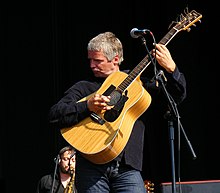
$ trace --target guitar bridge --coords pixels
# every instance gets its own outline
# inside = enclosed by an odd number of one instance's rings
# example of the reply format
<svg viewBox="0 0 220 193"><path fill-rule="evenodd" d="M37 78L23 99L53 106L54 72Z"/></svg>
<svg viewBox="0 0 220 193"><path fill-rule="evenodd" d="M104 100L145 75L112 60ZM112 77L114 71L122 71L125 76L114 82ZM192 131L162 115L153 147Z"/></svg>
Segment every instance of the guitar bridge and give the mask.
<svg viewBox="0 0 220 193"><path fill-rule="evenodd" d="M105 123L105 120L100 117L100 116L93 112L93 113L90 114L90 117L93 121L102 125Z"/></svg>

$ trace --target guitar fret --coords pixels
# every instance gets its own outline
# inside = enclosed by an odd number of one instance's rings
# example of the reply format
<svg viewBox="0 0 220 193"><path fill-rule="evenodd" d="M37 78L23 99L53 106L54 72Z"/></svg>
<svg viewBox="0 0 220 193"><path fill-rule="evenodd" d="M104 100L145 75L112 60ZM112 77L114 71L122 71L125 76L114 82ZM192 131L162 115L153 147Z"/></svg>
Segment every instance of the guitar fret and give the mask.
<svg viewBox="0 0 220 193"><path fill-rule="evenodd" d="M178 31L173 28L173 29L168 32L159 43L164 44L162 45L167 45L168 43L174 36Z"/></svg>
<svg viewBox="0 0 220 193"><path fill-rule="evenodd" d="M129 85L133 82L142 71L144 71L144 70L150 63L150 62L147 64L149 56L148 58L148 54L139 64L139 65L136 66L125 79L118 87L122 92L126 90Z"/></svg>

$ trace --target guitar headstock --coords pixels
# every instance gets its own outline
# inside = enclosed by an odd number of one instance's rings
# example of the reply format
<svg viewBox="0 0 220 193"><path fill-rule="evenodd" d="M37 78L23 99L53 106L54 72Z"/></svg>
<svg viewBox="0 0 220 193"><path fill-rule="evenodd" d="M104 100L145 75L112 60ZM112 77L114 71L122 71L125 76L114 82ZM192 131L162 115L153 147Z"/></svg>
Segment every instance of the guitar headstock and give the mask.
<svg viewBox="0 0 220 193"><path fill-rule="evenodd" d="M154 193L154 183L153 183L149 180L144 180L145 190L146 188L146 193Z"/></svg>
<svg viewBox="0 0 220 193"><path fill-rule="evenodd" d="M190 31L190 27L192 26L196 26L195 23L199 21L200 23L201 21L202 15L194 10L193 10L189 12L187 12L185 13L180 15L180 21L176 22L175 21L176 25L173 28L179 31L184 30Z"/></svg>

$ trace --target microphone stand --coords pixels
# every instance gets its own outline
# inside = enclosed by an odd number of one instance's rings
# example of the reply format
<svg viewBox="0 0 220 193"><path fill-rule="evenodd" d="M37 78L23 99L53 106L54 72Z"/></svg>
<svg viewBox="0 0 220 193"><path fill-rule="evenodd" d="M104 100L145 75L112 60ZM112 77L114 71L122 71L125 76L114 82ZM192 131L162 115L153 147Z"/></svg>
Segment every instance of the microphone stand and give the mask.
<svg viewBox="0 0 220 193"><path fill-rule="evenodd" d="M171 96L166 89L164 82L163 77L165 80L166 79L162 70L161 70L158 72L156 68L156 64L153 60L148 48L146 45L146 41L144 37L142 36L140 36L143 43L144 44L150 59L154 66L155 74L155 80L160 83L160 84L162 87L164 93L168 101L168 105L169 109L164 116L164 118L168 120L168 126L170 138L170 143L171 157L172 177L172 193L176 193L176 185L175 166L174 146L174 132L173 121L176 120L178 121L178 127L179 125L183 133L189 147L193 156L193 159L196 159L196 156L191 144L187 137L187 136L180 122L180 117L178 111L177 106L175 102L172 98ZM150 31L151 35L154 35L151 33ZM155 44L155 39L154 42Z"/></svg>
<svg viewBox="0 0 220 193"><path fill-rule="evenodd" d="M162 86L163 92L164 92L166 97L167 97L169 110L165 113L164 118L168 120L168 124L170 139L171 158L172 174L172 192L175 193L176 193L176 183L175 178L176 180L175 174L174 147L174 132L173 121L176 120L177 120L178 124L179 125L183 133L189 147L193 156L193 160L197 158L195 153L189 140L184 130L180 121L180 117L178 111L177 106L175 102L170 95L166 89L163 79L161 77L162 73L160 73L156 78Z"/></svg>
<svg viewBox="0 0 220 193"><path fill-rule="evenodd" d="M54 191L55 182L55 178L56 176L58 163L60 158L59 153L55 159L55 167L53 177L51 189L51 191L49 192L53 193Z"/></svg>

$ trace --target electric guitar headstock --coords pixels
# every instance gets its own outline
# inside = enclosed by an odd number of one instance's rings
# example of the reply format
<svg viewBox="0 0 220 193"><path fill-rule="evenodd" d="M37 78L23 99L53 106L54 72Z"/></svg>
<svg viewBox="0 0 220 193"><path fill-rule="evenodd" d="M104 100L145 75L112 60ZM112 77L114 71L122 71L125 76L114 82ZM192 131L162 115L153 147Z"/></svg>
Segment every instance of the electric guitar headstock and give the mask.
<svg viewBox="0 0 220 193"><path fill-rule="evenodd" d="M146 193L154 193L154 183L153 183L149 180L144 180L145 190L146 188Z"/></svg>

